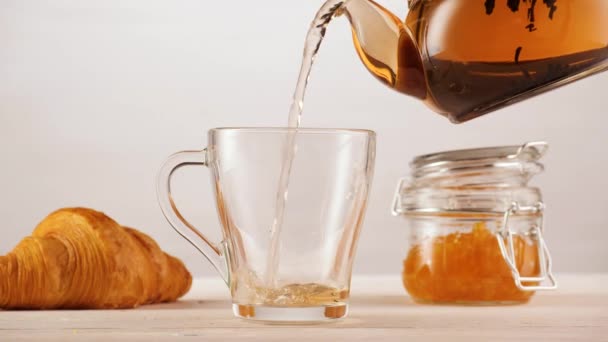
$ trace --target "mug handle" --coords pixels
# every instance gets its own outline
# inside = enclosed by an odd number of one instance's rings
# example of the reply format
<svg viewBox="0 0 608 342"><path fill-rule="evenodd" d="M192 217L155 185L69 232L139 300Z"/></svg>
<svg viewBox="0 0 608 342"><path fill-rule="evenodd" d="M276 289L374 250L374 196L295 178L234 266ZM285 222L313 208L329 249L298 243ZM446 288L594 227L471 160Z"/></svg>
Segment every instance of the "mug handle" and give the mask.
<svg viewBox="0 0 608 342"><path fill-rule="evenodd" d="M208 167L208 151L206 149L198 151L184 151L173 154L167 159L161 168L157 178L157 196L160 207L166 219L175 230L201 253L205 256L223 278L228 286L230 282L226 256L226 248L225 243L215 244L184 218L178 209L173 199L171 192L171 180L174 172L182 167L187 166L202 165Z"/></svg>

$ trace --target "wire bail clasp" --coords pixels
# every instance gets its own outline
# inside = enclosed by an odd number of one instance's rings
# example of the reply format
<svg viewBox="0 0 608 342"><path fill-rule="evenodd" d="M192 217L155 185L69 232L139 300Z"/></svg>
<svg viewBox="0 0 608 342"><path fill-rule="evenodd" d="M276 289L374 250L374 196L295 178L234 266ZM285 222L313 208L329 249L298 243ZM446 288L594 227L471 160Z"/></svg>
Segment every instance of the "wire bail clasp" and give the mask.
<svg viewBox="0 0 608 342"><path fill-rule="evenodd" d="M398 216L403 212L401 208L402 207L401 196L401 192L403 185L407 179L403 177L399 179L399 180L393 196L393 199L391 207L391 212L393 216Z"/></svg>
<svg viewBox="0 0 608 342"><path fill-rule="evenodd" d="M543 202L539 202L533 206L520 206L518 202L513 202L510 208L504 213L502 227L496 232L496 236L501 253L512 273L516 287L523 291L552 290L557 289L557 283L552 273L552 261L550 253L542 234L544 226L544 214L545 206ZM521 276L515 262L515 253L513 237L514 233L509 227L509 221L512 215L521 214L540 214L540 225L534 224L528 233L531 238L537 241L537 248L540 267L540 274L535 277L525 277ZM537 285L529 285L523 284L532 282L539 284ZM541 284L546 281L550 283L546 285Z"/></svg>

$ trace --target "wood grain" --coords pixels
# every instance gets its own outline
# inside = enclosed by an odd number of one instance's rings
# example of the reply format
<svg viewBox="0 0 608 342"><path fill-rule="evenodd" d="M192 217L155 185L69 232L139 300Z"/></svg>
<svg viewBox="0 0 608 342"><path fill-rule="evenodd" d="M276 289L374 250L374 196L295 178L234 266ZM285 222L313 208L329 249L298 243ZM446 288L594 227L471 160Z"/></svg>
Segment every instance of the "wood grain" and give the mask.
<svg viewBox="0 0 608 342"><path fill-rule="evenodd" d="M460 341L511 341L544 340L575 341L608 341L608 275L561 275L559 291L539 294L527 305L500 307L429 306L415 304L406 296L398 277L360 277L354 279L350 315L342 322L312 326L273 326L239 320L232 316L228 291L219 279L196 280L193 289L183 301L171 304L146 306L135 310L105 311L34 311L0 312L0 341L70 341L75 340L98 341L116 341L215 340L228 341L244 339L257 340L305 341L310 340L406 340L435 341L439 340Z"/></svg>

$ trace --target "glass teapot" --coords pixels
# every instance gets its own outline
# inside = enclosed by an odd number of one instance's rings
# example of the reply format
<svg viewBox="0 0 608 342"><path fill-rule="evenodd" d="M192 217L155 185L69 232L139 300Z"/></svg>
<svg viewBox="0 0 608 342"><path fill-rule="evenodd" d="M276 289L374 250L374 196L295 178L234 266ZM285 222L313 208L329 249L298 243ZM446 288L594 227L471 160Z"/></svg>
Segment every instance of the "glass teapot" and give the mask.
<svg viewBox="0 0 608 342"><path fill-rule="evenodd" d="M366 68L376 77L391 88L424 101L433 110L448 117L453 123L460 123L513 103L608 69L608 0L409 0L409 12L404 22L373 0L344 0L334 7L336 15L345 14L352 25L355 48Z"/></svg>

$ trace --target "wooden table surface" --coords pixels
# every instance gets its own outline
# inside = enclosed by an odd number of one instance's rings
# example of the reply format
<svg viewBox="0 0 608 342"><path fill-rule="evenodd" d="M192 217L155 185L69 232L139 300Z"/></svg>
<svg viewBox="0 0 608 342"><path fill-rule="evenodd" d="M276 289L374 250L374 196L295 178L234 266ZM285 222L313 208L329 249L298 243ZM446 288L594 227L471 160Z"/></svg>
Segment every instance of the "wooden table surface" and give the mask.
<svg viewBox="0 0 608 342"><path fill-rule="evenodd" d="M160 341L169 340L200 341L217 340L226 341L246 339L293 341L300 340L355 340L374 341L379 340L480 341L568 340L577 341L608 341L608 274L584 275L559 275L560 289L554 292L537 294L528 305L493 307L431 306L414 304L406 295L399 278L394 276L359 277L353 278L350 316L341 322L310 326L272 326L243 321L232 316L228 291L219 279L201 279L196 281L190 293L180 303L146 306L135 310L107 311L38 311L0 312L0 341L138 341Z"/></svg>

